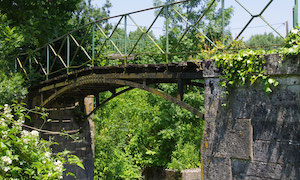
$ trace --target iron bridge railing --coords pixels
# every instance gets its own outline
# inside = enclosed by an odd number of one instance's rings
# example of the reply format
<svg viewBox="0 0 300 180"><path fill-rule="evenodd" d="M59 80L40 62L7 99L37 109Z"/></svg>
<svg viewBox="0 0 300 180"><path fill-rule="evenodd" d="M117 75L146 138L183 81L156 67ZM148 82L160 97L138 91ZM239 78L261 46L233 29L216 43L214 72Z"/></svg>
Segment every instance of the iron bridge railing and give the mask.
<svg viewBox="0 0 300 180"><path fill-rule="evenodd" d="M80 27L62 36L57 38L41 47L32 51L16 55L15 60L15 66L16 70L20 68L29 79L28 71L33 71L34 66L40 71L47 80L50 76L54 76L58 74L66 73L70 73L75 69L89 66L94 67L95 63L100 54L107 56L103 54L104 50L110 50L116 52L122 59L125 66L128 62L128 58L132 56L138 47L140 42L143 41L152 44L165 58L166 63L170 62L169 55L174 53L187 34L193 29L197 31L213 46L218 47L215 43L205 35L198 25L204 18L215 3L220 3L216 0L212 0L210 2L196 22L192 23L179 11L179 7L189 0L185 0L169 4L162 5L150 8L128 13L110 17L106 17L95 21ZM177 14L186 24L186 28L181 34L171 52L170 53L169 39L170 12ZM165 43L163 47L161 42L159 42L152 37L149 33L157 19L162 16L165 20ZM151 24L148 28L143 28L138 25L132 16L132 15L151 10L155 10L158 12ZM263 8L259 14L253 14L238 0L233 0L238 4L248 13L252 16L250 19L235 39L238 39L249 25L255 18L260 18L281 37L283 36L264 19L263 14L273 1L272 0ZM140 34L138 38L134 40L129 40L127 30L128 20L132 21L140 32ZM100 24L112 19L117 19L118 21L109 34L107 32ZM221 0L222 14L222 28L223 44L224 42L224 0ZM113 36L117 34L117 30L120 26L122 22L124 25L124 35L118 35L119 41ZM79 52L88 60L85 61L80 60L80 64L75 62L78 61ZM83 46L87 40L87 38L91 39L91 43L84 47ZM58 50L55 47L60 43ZM57 68L58 65L62 68Z"/></svg>

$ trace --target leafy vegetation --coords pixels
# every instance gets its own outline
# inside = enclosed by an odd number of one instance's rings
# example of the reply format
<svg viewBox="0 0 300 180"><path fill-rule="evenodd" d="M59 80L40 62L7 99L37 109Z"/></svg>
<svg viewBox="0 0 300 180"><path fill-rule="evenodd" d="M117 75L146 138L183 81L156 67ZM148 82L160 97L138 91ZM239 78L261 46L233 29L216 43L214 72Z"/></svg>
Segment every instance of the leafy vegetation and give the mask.
<svg viewBox="0 0 300 180"><path fill-rule="evenodd" d="M4 74L5 73L0 73L0 105L7 104L11 104L16 100L24 99L26 94L27 94L27 88L24 87L24 80L21 74L16 74L12 76L11 77Z"/></svg>
<svg viewBox="0 0 300 180"><path fill-rule="evenodd" d="M0 13L0 63L0 69L1 71L6 73L11 72L14 67L14 60L9 56L14 53L15 53L15 50L20 47L24 41L24 39L22 35L19 31L19 27L13 27L12 25L12 21L8 19L6 15Z"/></svg>
<svg viewBox="0 0 300 180"><path fill-rule="evenodd" d="M278 52L280 52L285 56L294 56L299 54L300 50L300 29L299 27L295 27L297 28L291 30L291 31L286 38L285 41L284 47Z"/></svg>
<svg viewBox="0 0 300 180"><path fill-rule="evenodd" d="M261 35L255 35L251 36L249 40L245 42L245 45L250 48L252 49L257 48L261 48L265 50L270 50L275 48L273 47L280 47L284 44L284 40L280 37L277 36L277 37L273 35L273 33L265 33Z"/></svg>
<svg viewBox="0 0 300 180"><path fill-rule="evenodd" d="M68 151L61 152L55 155L52 154L50 147L54 142L43 140L39 138L39 132L35 130L31 131L24 130L22 126L24 123L26 118L30 118L27 114L31 111L22 106L14 104L10 106L6 104L4 106L0 106L0 136L1 134L0 143L0 179L37 179L35 180L46 179L53 180L62 178L62 172L64 171L63 164L69 163L77 165L84 168L77 156L70 155ZM41 114L44 119L46 114Z"/></svg>
<svg viewBox="0 0 300 180"><path fill-rule="evenodd" d="M26 46L22 46L27 49L31 49L35 47L39 47L43 45L56 37L67 32L71 28L67 22L73 17L73 12L77 9L79 4L83 0L57 0L53 1L49 0L45 1L27 0L26 1L20 0L16 0L12 1L0 1L0 10L1 14L5 14L12 23L12 27L19 27L19 31L23 36L25 40Z"/></svg>
<svg viewBox="0 0 300 180"><path fill-rule="evenodd" d="M285 56L298 55L300 51L300 35L299 28L297 28L292 30L286 38L285 43L283 47L277 50L273 50L267 51L260 49L255 51L248 49L244 49L232 54L225 53L216 55L212 57L216 62L216 65L221 68L223 72L221 77L223 80L220 85L226 89L234 87L241 85L249 84L250 82L251 85L260 80L264 83L264 88L267 93L272 93L272 87L278 86L278 82L274 79L265 74L264 68L265 60L263 56L266 54L279 54ZM234 48L234 44L232 47Z"/></svg>
<svg viewBox="0 0 300 180"><path fill-rule="evenodd" d="M95 116L95 121L97 125L96 135L95 172L95 179L126 179L141 178L142 170L147 167L161 167L183 169L193 167L199 167L200 159L200 148L201 131L203 127L203 121L192 114L169 102L161 99L152 94L139 90L133 90L112 100L97 112ZM199 109L203 109L203 97L200 90L189 86L188 92L185 96L184 100ZM171 94L176 93L174 86L164 84L158 87ZM104 94L107 98L110 94ZM186 153L181 152L186 151Z"/></svg>

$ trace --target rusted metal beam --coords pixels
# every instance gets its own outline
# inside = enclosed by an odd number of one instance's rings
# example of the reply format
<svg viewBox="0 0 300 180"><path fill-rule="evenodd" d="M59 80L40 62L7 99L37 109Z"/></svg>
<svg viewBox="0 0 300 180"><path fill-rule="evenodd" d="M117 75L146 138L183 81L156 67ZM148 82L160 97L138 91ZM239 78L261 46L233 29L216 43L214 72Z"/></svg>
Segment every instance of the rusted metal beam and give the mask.
<svg viewBox="0 0 300 180"><path fill-rule="evenodd" d="M94 95L96 102L96 108L98 108L100 104L99 93L98 93L94 94Z"/></svg>
<svg viewBox="0 0 300 180"><path fill-rule="evenodd" d="M159 80L160 79L170 80L170 82L172 82L177 79L203 79L203 77L202 73L189 73L165 72L161 72L159 73L118 73L102 74L98 74L100 79L101 78L113 78L111 77L118 79L135 80L150 79L154 81L155 81L155 79ZM63 82L57 82L57 83L46 86L43 87L39 89L39 92L42 92L52 90L56 88L60 88L68 85L74 83L75 79L71 80L63 80Z"/></svg>
<svg viewBox="0 0 300 180"><path fill-rule="evenodd" d="M194 82L187 82L186 85L196 86L199 87L204 88L204 83Z"/></svg>
<svg viewBox="0 0 300 180"><path fill-rule="evenodd" d="M72 84L68 85L69 86L64 87L55 93L45 100L42 106L46 106L65 93L73 89L75 89L79 87L84 86L91 84L104 84L102 83L109 84L113 84L132 87L132 88L136 88L144 90L150 92L159 96L173 103L178 105L183 108L191 112L201 118L205 117L204 116L200 111L184 102L169 95L159 91L155 89L145 85L130 81L123 80L117 79L109 79L101 78L101 76L94 74L92 75L87 76L79 78L78 79L78 80Z"/></svg>
<svg viewBox="0 0 300 180"><path fill-rule="evenodd" d="M135 88L130 87L128 88L127 88L123 90L122 90L119 92L112 95L108 98L102 102L101 103L101 104L98 102L99 103L93 111L88 114L86 118L88 118L97 111L100 107L104 106L107 102L120 95L124 93L133 89ZM99 98L98 99L99 101Z"/></svg>
<svg viewBox="0 0 300 180"><path fill-rule="evenodd" d="M180 99L178 100L183 101L184 91L184 83L182 79L180 79L182 78L178 79L177 84L177 99Z"/></svg>
<svg viewBox="0 0 300 180"><path fill-rule="evenodd" d="M107 66L83 68L79 70L71 72L72 73L57 76L49 80L44 81L39 84L53 84L53 82L63 78L65 79L69 79L73 77L77 77L82 75L82 73L86 75L92 73L102 74L121 73L127 74L132 73L144 73L142 72L152 73L171 72L171 73L175 72L194 73L198 73L198 75L202 75L203 67L202 69L203 63L200 61L194 61L190 62L183 62L164 64L130 64L126 66L123 65ZM75 67L73 65L72 68L79 68L80 66Z"/></svg>
<svg viewBox="0 0 300 180"><path fill-rule="evenodd" d="M112 95L116 94L116 89L114 88L109 90L112 94Z"/></svg>

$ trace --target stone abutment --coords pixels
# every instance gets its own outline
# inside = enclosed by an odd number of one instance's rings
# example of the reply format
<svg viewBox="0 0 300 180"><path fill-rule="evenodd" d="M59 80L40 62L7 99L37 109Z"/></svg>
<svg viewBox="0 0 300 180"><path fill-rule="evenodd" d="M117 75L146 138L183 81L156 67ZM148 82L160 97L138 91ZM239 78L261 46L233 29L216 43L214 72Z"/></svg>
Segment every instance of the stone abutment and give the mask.
<svg viewBox="0 0 300 180"><path fill-rule="evenodd" d="M220 73L209 61L204 69L205 83L205 130L202 143L203 179L208 180L216 180L265 179L286 179L293 180L300 179L300 57L283 60L277 55L265 55L267 62L265 67L266 73L279 82L279 86L273 88L273 92L268 94L264 92L264 86L258 83L253 85L238 87L230 90L230 95L224 98L224 90L219 86L220 78ZM223 108L222 104L228 105Z"/></svg>

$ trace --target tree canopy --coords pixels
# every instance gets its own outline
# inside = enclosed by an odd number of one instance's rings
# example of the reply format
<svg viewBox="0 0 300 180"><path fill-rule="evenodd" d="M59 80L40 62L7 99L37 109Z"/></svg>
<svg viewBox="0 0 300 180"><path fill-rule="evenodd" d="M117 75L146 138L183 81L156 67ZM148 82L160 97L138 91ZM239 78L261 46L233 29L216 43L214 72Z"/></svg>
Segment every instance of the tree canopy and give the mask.
<svg viewBox="0 0 300 180"><path fill-rule="evenodd" d="M249 40L244 43L251 48L261 48L269 50L274 48L276 46L282 46L285 40L280 37L276 36L275 37L273 33L266 33L259 35L255 35L251 36Z"/></svg>
<svg viewBox="0 0 300 180"><path fill-rule="evenodd" d="M24 36L25 42L30 42L36 47L38 47L61 35L69 30L67 22L73 17L73 12L78 8L79 4L82 0L48 0L44 1L28 0L11 0L7 1L0 1L0 11L2 14L6 14L7 18L12 21L12 26L16 26L20 27L19 31L21 31Z"/></svg>

